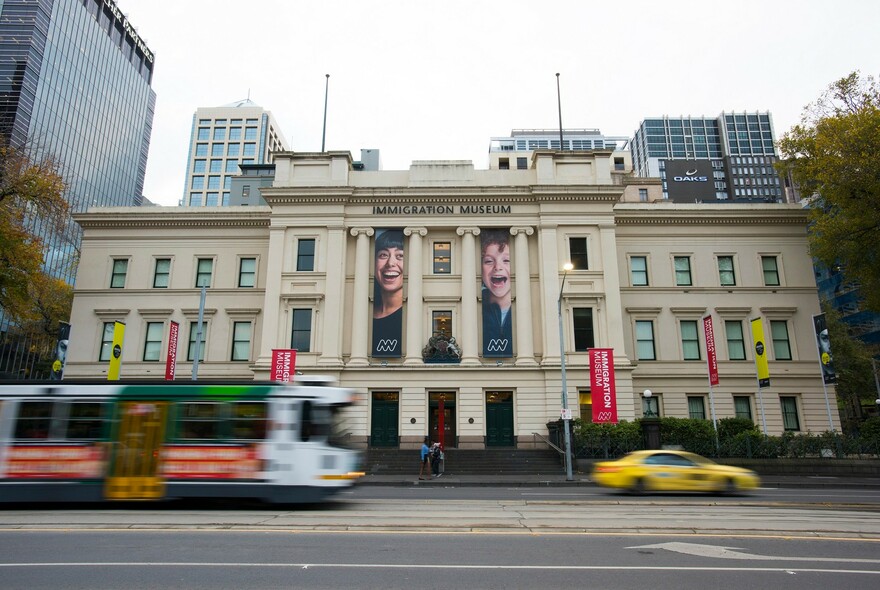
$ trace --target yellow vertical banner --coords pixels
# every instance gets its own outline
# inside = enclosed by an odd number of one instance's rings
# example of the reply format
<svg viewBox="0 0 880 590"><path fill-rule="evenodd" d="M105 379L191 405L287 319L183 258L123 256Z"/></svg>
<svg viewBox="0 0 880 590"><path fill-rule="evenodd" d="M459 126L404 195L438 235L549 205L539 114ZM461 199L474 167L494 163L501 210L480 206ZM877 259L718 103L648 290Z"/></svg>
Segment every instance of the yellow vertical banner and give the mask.
<svg viewBox="0 0 880 590"><path fill-rule="evenodd" d="M757 374L759 387L768 387L770 384L768 359L767 358L767 349L764 336L762 318L755 318L750 320L751 330L753 341Z"/></svg>
<svg viewBox="0 0 880 590"><path fill-rule="evenodd" d="M119 380L121 368L121 358L125 329L125 324L117 321L114 324L112 347L107 376L108 380Z"/></svg>

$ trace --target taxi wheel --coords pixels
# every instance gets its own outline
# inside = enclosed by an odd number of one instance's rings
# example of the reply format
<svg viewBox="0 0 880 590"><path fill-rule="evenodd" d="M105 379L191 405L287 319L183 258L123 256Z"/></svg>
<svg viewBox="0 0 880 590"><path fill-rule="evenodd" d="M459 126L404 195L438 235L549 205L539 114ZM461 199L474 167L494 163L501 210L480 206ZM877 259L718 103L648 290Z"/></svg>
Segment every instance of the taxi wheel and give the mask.
<svg viewBox="0 0 880 590"><path fill-rule="evenodd" d="M731 478L727 480L724 489L725 494L730 495L734 495L739 492L739 488L735 480Z"/></svg>
<svg viewBox="0 0 880 590"><path fill-rule="evenodd" d="M631 488L630 486L630 491L635 494L644 494L647 489L645 481L643 478L636 478L633 482Z"/></svg>

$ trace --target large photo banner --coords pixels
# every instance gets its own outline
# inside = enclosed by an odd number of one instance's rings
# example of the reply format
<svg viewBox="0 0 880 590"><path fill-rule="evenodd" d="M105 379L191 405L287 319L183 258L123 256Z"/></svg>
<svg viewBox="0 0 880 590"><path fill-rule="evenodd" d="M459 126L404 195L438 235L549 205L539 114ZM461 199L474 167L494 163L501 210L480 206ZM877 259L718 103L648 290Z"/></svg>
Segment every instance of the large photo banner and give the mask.
<svg viewBox="0 0 880 590"><path fill-rule="evenodd" d="M480 229L481 244L481 283L483 342L483 357L496 358L508 358L513 356L511 275L510 232L509 228Z"/></svg>
<svg viewBox="0 0 880 590"><path fill-rule="evenodd" d="M813 316L814 327L822 374L824 384L836 383L836 373L833 364L833 359L831 351L831 344L825 314L821 314Z"/></svg>
<svg viewBox="0 0 880 590"><path fill-rule="evenodd" d="M593 348L588 351L589 358L592 405L592 423L617 423L618 419L614 368L613 349L609 348Z"/></svg>
<svg viewBox="0 0 880 590"><path fill-rule="evenodd" d="M402 356L403 283L404 279L404 251L403 230L398 228L377 230L374 257L374 286L372 357L398 358Z"/></svg>

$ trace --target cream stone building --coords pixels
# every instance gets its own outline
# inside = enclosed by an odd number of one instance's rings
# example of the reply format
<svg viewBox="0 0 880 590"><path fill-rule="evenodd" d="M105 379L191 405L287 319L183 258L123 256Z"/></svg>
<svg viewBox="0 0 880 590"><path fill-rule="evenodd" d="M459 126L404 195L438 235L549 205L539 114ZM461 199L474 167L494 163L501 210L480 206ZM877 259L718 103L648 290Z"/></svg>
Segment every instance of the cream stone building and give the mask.
<svg viewBox="0 0 880 590"><path fill-rule="evenodd" d="M358 392L363 400L349 416L354 439L360 445L412 447L442 426L447 447L538 446L562 408L561 354L565 355L568 404L576 417L592 418L589 348L613 349L617 418L631 421L647 412L679 417L748 416L770 433L839 429L833 391L824 392L811 320L820 308L807 245L805 212L794 204L677 204L659 200L660 182L615 171L610 150L586 152L535 151L528 170L476 170L469 161L420 161L404 171L357 171L348 152L277 154L274 186L262 190L265 207L135 208L93 209L75 217L85 232L72 312L72 329L65 378L106 376L114 321L125 322L122 379L164 378L170 322L180 324L176 379L191 379L202 284L207 286L198 379L268 379L273 349L297 349L295 369L305 375L329 375ZM759 389L749 320L758 318L766 336L771 385ZM710 395L703 317L712 317L719 378ZM382 288L403 283L397 322L390 329L379 308L393 309ZM387 271L388 252L398 252L401 271ZM497 312L502 332L486 321Z"/></svg>

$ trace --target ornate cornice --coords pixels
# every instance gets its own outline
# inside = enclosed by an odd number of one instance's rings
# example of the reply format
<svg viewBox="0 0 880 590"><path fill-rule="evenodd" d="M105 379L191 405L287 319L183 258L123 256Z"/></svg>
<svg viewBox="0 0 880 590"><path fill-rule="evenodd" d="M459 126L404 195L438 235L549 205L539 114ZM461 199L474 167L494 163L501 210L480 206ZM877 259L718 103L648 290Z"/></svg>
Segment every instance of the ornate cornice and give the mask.
<svg viewBox="0 0 880 590"><path fill-rule="evenodd" d="M228 228L258 228L269 227L272 211L267 207L242 208L238 207L208 208L156 207L141 207L137 208L113 208L91 209L84 213L77 213L72 216L82 229L147 229L151 228L170 229L217 227Z"/></svg>

